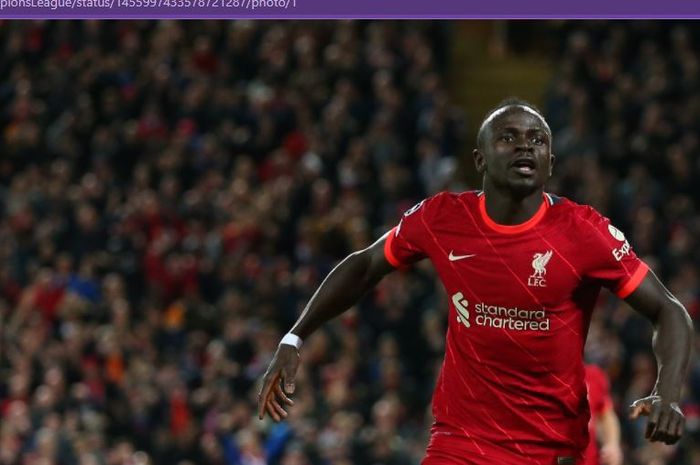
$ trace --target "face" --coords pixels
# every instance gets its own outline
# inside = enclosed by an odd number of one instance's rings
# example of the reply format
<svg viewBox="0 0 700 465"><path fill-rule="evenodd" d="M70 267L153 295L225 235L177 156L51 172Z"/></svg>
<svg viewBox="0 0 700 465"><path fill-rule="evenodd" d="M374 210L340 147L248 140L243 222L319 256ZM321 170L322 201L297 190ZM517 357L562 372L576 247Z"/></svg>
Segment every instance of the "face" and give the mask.
<svg viewBox="0 0 700 465"><path fill-rule="evenodd" d="M496 187L505 189L518 196L525 196L542 189L552 173L554 157L551 152L551 134L543 119L535 113L521 107L516 106L507 108L488 122L482 146L473 152L478 172L484 176L484 184L489 183Z"/></svg>

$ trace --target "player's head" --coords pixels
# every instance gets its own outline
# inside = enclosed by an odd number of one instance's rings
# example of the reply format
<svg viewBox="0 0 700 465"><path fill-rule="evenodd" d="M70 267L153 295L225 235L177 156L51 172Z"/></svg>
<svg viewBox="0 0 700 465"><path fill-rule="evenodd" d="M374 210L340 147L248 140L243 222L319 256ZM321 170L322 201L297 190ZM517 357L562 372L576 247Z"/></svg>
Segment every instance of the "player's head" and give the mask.
<svg viewBox="0 0 700 465"><path fill-rule="evenodd" d="M554 157L551 151L552 133L542 114L534 105L519 99L508 99L501 103L487 114L479 130L477 138L477 148L473 151L477 170L484 178L484 184L491 183L493 187L506 189L515 195L525 196L542 189L552 172Z"/></svg>

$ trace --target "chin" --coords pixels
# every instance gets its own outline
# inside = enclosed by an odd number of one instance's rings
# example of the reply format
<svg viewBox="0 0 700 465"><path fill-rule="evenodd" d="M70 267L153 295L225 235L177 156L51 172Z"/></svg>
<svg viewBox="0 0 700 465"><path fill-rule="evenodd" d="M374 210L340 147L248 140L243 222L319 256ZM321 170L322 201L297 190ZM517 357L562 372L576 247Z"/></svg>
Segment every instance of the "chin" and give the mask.
<svg viewBox="0 0 700 465"><path fill-rule="evenodd" d="M508 187L511 192L515 197L522 198L526 197L534 193L539 191L543 188L544 184L535 179L521 179L509 183Z"/></svg>

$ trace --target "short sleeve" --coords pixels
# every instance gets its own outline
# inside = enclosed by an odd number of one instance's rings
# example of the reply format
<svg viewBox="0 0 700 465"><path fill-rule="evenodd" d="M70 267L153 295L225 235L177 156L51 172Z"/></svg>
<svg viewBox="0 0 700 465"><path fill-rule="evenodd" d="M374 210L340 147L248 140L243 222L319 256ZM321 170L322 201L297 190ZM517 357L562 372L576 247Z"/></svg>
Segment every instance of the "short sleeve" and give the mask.
<svg viewBox="0 0 700 465"><path fill-rule="evenodd" d="M423 244L426 233L426 229L424 217L426 211L429 207L430 199L425 199L406 211L397 225L388 233L384 248L384 252L386 260L393 266L399 268L413 263L426 257Z"/></svg>
<svg viewBox="0 0 700 465"><path fill-rule="evenodd" d="M613 408L612 400L610 394L610 388L607 376L603 370L597 366L593 365L585 365L586 382L588 390L588 395L591 412L596 417Z"/></svg>
<svg viewBox="0 0 700 465"><path fill-rule="evenodd" d="M637 257L624 233L611 224L610 220L588 206L587 211L582 217L584 221L583 230L585 236L582 252L587 265L585 273L586 277L600 282L621 298L625 298L635 291L646 275L649 269L645 263Z"/></svg>

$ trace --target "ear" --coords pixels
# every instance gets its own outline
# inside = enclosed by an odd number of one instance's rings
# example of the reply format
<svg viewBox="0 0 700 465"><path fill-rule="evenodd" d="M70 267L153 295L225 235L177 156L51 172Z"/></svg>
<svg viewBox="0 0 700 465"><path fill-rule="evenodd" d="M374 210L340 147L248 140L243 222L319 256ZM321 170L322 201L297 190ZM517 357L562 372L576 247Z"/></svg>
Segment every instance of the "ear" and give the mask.
<svg viewBox="0 0 700 465"><path fill-rule="evenodd" d="M550 154L550 162L549 177L551 177L553 173L553 169L555 162L555 158L556 158L554 154Z"/></svg>
<svg viewBox="0 0 700 465"><path fill-rule="evenodd" d="M475 164L476 169L478 173L483 175L486 170L486 163L485 158L482 152L478 149L474 149L473 152L473 156Z"/></svg>

